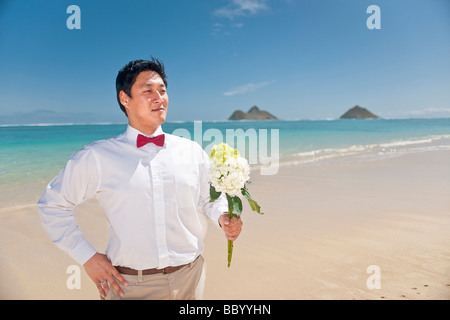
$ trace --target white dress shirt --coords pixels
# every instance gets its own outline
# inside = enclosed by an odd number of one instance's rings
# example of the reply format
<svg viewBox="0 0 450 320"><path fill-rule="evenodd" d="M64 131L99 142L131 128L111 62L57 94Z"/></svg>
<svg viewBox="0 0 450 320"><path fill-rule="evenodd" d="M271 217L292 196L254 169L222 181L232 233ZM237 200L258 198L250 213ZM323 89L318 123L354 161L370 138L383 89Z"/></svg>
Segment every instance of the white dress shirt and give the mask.
<svg viewBox="0 0 450 320"><path fill-rule="evenodd" d="M208 168L210 159L198 144L190 140L165 133L165 144L161 148L151 143L140 148L136 147L137 135L141 133L129 125L124 133L116 137L91 143L70 157L65 167L48 186L38 202L38 207L42 222L53 241L79 263L83 264L98 251L86 239L78 228L73 212L76 205L96 195L109 223L109 240L106 253L112 264L118 266L130 267L138 270L182 265L193 261L203 251L205 233L199 216L202 212L217 223L220 215L228 210L226 199L222 197L214 202L210 202ZM153 136L164 133L159 127Z"/></svg>

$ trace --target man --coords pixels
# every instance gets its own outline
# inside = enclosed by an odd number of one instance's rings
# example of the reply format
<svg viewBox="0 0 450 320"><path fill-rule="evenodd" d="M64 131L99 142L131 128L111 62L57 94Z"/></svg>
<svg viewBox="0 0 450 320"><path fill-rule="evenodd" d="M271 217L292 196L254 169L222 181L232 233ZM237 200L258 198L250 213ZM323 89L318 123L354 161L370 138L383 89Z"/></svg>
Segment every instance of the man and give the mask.
<svg viewBox="0 0 450 320"><path fill-rule="evenodd" d="M68 253L71 257L84 266L85 270L97 287L102 298L109 299L201 299L203 283L203 262L204 234L198 214L202 212L221 226L227 239L235 241L241 231L242 221L236 217L228 220L226 199L222 198L209 203L208 157L198 144L190 140L163 133L161 126L165 121L168 105L167 83L164 66L157 58L150 61L144 60L132 61L120 70L116 79L117 101L128 118L127 130L119 136L89 144L70 158L65 167L48 186L38 203L39 214L53 242ZM78 228L73 212L76 205L93 196L97 197L108 220L110 233L106 254L99 253L85 238Z"/></svg>

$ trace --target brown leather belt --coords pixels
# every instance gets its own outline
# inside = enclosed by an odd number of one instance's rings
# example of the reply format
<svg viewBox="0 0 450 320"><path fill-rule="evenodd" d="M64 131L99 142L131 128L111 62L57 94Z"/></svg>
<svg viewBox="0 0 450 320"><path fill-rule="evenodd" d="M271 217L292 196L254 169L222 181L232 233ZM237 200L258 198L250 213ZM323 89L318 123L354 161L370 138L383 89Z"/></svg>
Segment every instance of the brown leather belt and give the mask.
<svg viewBox="0 0 450 320"><path fill-rule="evenodd" d="M148 275L161 273L165 274L169 274L179 270L185 266L187 266L191 264L192 263L190 263L178 266L169 266L165 268L159 269L155 268L151 269L146 269L142 270L142 275ZM115 267L119 273L130 275L136 275L140 274L138 270L126 267L119 266L115 266Z"/></svg>

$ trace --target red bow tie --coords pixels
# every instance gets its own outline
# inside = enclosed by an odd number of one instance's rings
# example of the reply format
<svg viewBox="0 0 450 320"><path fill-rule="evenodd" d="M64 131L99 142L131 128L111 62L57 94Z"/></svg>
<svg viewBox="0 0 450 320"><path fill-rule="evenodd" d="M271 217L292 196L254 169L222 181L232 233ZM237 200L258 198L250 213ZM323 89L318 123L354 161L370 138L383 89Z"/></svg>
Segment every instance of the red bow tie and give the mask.
<svg viewBox="0 0 450 320"><path fill-rule="evenodd" d="M162 147L164 144L165 139L165 135L163 134L153 137L147 137L143 135L139 134L136 142L137 148L139 148L149 143L153 143L158 146Z"/></svg>

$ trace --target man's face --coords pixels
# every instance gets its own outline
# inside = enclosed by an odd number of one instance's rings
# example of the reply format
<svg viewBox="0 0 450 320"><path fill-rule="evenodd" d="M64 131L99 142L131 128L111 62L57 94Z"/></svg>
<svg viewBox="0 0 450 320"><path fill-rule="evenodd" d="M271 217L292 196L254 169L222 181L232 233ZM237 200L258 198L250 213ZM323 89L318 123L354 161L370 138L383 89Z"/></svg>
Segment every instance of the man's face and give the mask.
<svg viewBox="0 0 450 320"><path fill-rule="evenodd" d="M140 131L146 134L152 134L158 126L165 122L168 104L168 97L164 83L162 79L158 73L151 71L143 71L137 76L136 80L131 89L131 97L122 91L119 94L122 103L126 109L130 125Z"/></svg>

